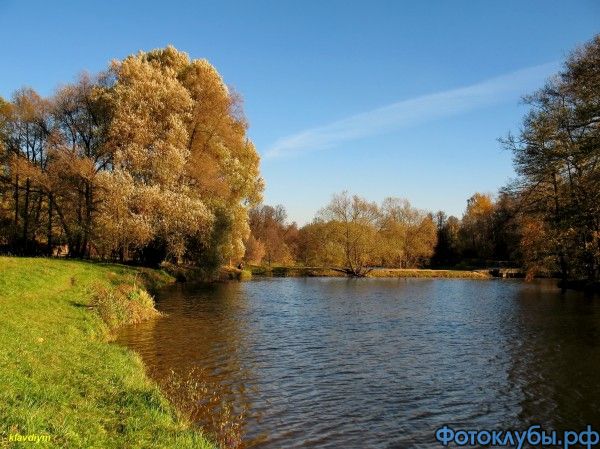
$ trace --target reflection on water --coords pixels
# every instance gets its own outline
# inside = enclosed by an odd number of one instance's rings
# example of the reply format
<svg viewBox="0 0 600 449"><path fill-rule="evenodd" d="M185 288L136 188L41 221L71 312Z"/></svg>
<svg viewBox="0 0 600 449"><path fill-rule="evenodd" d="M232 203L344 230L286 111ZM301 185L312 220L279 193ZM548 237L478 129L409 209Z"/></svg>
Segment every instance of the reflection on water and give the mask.
<svg viewBox="0 0 600 449"><path fill-rule="evenodd" d="M139 352L155 377L162 378L172 369L182 374L199 367L203 382L214 387L222 399L235 403L238 410L247 409L245 439L247 447L274 448L379 448L438 447L434 439L434 430L446 423L456 428L520 429L534 423L550 429L582 428L587 423L600 427L600 303L574 292L562 293L549 282L400 279L284 278L199 286L174 286L159 293L158 308L168 314L165 318L124 329L118 340Z"/></svg>

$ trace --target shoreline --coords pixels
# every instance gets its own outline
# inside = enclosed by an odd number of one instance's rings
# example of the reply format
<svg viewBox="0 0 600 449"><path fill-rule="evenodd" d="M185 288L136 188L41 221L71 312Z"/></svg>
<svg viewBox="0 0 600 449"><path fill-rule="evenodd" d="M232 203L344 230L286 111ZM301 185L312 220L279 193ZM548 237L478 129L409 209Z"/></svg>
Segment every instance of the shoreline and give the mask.
<svg viewBox="0 0 600 449"><path fill-rule="evenodd" d="M459 270L411 269L380 268L370 272L364 277L371 278L435 278L476 279L493 279L494 277L480 271ZM252 276L263 277L348 277L348 275L339 271L324 267L272 266L273 267L250 265L244 271L249 272Z"/></svg>
<svg viewBox="0 0 600 449"><path fill-rule="evenodd" d="M0 447L7 447L24 436L36 436L48 448L89 448L150 447L176 449L216 449L215 445L182 415L148 375L140 357L130 349L111 343L113 332L122 324L139 322L159 315L146 289L153 289L175 281L172 277L161 271L121 265L59 259L0 257L0 300L6 318L0 330L0 343L3 348L0 358L0 400L5 405L0 410Z"/></svg>

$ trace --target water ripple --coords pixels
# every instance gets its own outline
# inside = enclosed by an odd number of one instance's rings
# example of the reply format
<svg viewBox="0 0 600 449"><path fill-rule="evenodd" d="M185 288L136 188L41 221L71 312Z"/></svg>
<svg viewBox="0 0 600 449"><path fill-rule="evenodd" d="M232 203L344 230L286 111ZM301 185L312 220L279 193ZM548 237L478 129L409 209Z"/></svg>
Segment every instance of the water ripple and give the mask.
<svg viewBox="0 0 600 449"><path fill-rule="evenodd" d="M118 340L139 352L155 377L165 375L172 369L183 372L198 366L205 379L224 399L249 406L245 429L246 446L261 448L369 448L382 449L439 447L434 440L434 431L443 424L477 428L525 428L533 422L553 429L576 428L600 422L600 385L597 380L600 364L600 309L597 303L574 293L562 294L546 282L528 284L516 281L408 280L380 279L316 279L273 279L208 286L176 286L160 292L157 306L169 315L159 320L124 329Z"/></svg>

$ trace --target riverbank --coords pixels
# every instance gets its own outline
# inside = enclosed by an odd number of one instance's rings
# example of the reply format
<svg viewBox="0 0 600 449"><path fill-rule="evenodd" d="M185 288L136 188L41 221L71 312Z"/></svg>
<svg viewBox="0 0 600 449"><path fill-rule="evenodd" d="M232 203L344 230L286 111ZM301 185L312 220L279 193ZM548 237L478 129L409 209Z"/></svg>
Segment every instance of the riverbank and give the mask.
<svg viewBox="0 0 600 449"><path fill-rule="evenodd" d="M368 273L367 277L380 278L448 278L471 279L488 279L492 277L484 272L463 270L442 270L420 269L386 269L382 268L373 270ZM345 273L324 267L275 266L257 266L251 265L246 269L254 276L287 277L348 277Z"/></svg>
<svg viewBox="0 0 600 449"><path fill-rule="evenodd" d="M46 448L191 448L214 449L213 445L176 412L156 386L146 375L142 362L132 351L110 343L112 329L124 323L140 321L158 313L144 287L158 287L174 279L159 271L114 265L52 259L0 257L0 305L3 319L0 328L0 404L0 447L16 447L15 442L28 438Z"/></svg>
<svg viewBox="0 0 600 449"><path fill-rule="evenodd" d="M457 270L445 270L423 269L377 269L369 273L369 277L382 278L445 278L468 279L491 279L492 276L484 272L479 271Z"/></svg>

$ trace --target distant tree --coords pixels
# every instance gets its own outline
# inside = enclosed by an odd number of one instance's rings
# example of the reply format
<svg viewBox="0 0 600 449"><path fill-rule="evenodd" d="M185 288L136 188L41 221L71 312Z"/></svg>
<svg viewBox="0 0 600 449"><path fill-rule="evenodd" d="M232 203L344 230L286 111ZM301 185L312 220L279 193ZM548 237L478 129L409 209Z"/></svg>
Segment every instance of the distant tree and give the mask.
<svg viewBox="0 0 600 449"><path fill-rule="evenodd" d="M414 267L421 266L428 262L433 254L437 239L435 225L431 215L412 207L407 200L396 198L386 198L382 203L378 227L382 246L382 261L384 266L399 267Z"/></svg>
<svg viewBox="0 0 600 449"><path fill-rule="evenodd" d="M437 239L432 258L432 263L437 266L446 266L453 265L459 262L460 258L460 243L459 239L460 225L460 220L453 216L448 216L442 211L438 211L433 217L436 228Z"/></svg>
<svg viewBox="0 0 600 449"><path fill-rule="evenodd" d="M521 238L519 242L520 248L522 265L525 270L527 278L531 279L536 275L541 273L546 274L551 274L556 266L555 255L552 253L556 243L553 239L552 233L548 228L544 221L531 215L527 214L522 217L520 225Z"/></svg>
<svg viewBox="0 0 600 449"><path fill-rule="evenodd" d="M473 258L481 260L487 260L493 257L494 246L493 227L494 205L493 199L490 194L475 193L467 202L467 207L462 219L460 231L461 252L464 257Z"/></svg>
<svg viewBox="0 0 600 449"><path fill-rule="evenodd" d="M70 255L74 257L89 257L91 248L99 236L96 227L96 219L101 203L106 199L103 173L107 172L112 166L114 151L107 143L109 128L112 116L111 105L106 95L107 89L101 78L94 78L84 73L76 83L66 85L58 90L50 100L55 136L55 140L48 168L48 178L44 187L48 193L48 225L50 229L55 215L66 238Z"/></svg>
<svg viewBox="0 0 600 449"><path fill-rule="evenodd" d="M264 245L261 241L257 239L251 234L248 238L245 243L245 251L244 260L249 263L257 265L260 265L265 255L265 249Z"/></svg>
<svg viewBox="0 0 600 449"><path fill-rule="evenodd" d="M339 239L337 226L331 224L315 218L313 222L301 227L298 233L296 260L302 263L306 266L324 266L339 267L344 265L345 259L345 255L343 246L339 244Z"/></svg>
<svg viewBox="0 0 600 449"><path fill-rule="evenodd" d="M275 263L286 264L292 262L293 258L292 250L288 245L287 237L288 231L296 229L295 224L291 225L287 225L287 213L285 209L282 205L272 206L266 205L262 205L249 210L249 223L252 236L261 243L264 249L264 259L268 265Z"/></svg>
<svg viewBox="0 0 600 449"><path fill-rule="evenodd" d="M492 234L494 241L493 258L497 260L504 261L515 264L522 264L522 255L520 243L522 236L522 223L518 208L518 202L517 198L509 193L501 191L494 205L494 211L492 223Z"/></svg>
<svg viewBox="0 0 600 449"><path fill-rule="evenodd" d="M45 194L39 187L45 176L44 172L48 162L49 148L51 144L51 127L50 104L33 90L27 88L16 91L10 104L3 102L2 109L2 124L4 174L3 181L4 200L10 211L4 210L12 216L9 241L13 252L17 254L32 254L36 252L36 235L40 229Z"/></svg>
<svg viewBox="0 0 600 449"><path fill-rule="evenodd" d="M0 250L7 250L11 241L13 233L11 229L12 223L12 206L10 200L11 195L13 192L13 188L9 174L7 171L10 155L6 143L8 138L11 109L11 104L0 96Z"/></svg>
<svg viewBox="0 0 600 449"><path fill-rule="evenodd" d="M284 239L285 243L289 250L290 258L291 261L296 262L298 259L298 251L300 235L300 231L298 227L296 222L292 222L286 226L284 235Z"/></svg>
<svg viewBox="0 0 600 449"><path fill-rule="evenodd" d="M318 219L326 223L328 229L327 234L338 249L332 253L343 253L343 271L352 276L365 276L371 269L372 264L381 258L381 244L377 226L380 215L378 205L355 195L351 197L346 191L341 193L334 195L330 203L318 213Z"/></svg>

